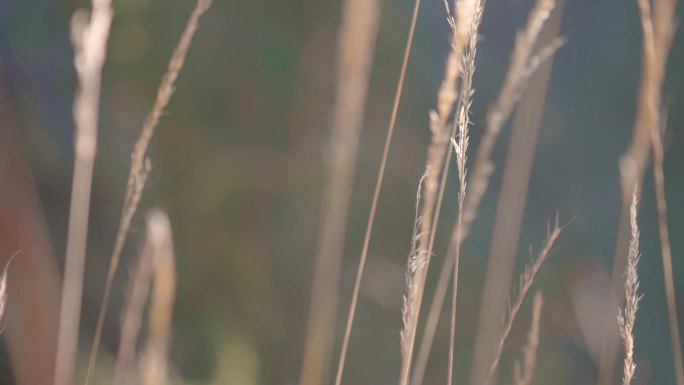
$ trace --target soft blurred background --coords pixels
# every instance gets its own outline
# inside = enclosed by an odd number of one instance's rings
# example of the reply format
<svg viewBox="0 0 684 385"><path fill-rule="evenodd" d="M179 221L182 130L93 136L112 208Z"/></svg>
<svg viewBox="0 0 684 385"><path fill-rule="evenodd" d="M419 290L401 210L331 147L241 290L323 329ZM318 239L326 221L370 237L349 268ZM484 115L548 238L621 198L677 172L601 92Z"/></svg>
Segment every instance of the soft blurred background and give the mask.
<svg viewBox="0 0 684 385"><path fill-rule="evenodd" d="M151 153L154 169L124 254L106 324L98 375L98 383L106 383L117 347L120 314L131 267L143 243L145 211L156 206L168 211L173 227L179 280L174 318L173 361L177 383L249 385L297 383L305 333L333 101L336 40L341 4L340 0L216 0L199 27L172 100L154 138ZM571 0L565 6L560 32L568 41L555 56L518 245L518 269L527 261L528 246L538 247L545 237L546 223L558 210L562 221L571 220L535 287L544 289L545 298L537 384L594 384L621 206L618 161L632 135L640 61L640 29L635 0ZM0 0L0 252L3 259L22 249L10 272L9 305L0 364L0 384L14 384L19 369L38 376L15 383L40 385L50 365L64 256L73 156L71 110L75 84L68 20L78 7L90 7L85 1ZM448 43L444 3L440 0L423 0L413 50L350 347L345 384L394 384L398 378L400 309L414 210L415 190L422 171L429 136L427 113L434 105ZM114 0L115 13L103 79L98 153L95 168L81 330L81 357L85 360L89 349L121 209L132 147L155 95L158 82L194 3L189 0ZM409 23L413 0L384 1L349 219L342 280L337 343L341 336ZM637 384L666 384L674 382L651 174L647 173L640 219L642 233L641 290L644 296L636 324ZM486 264L510 129L505 129L496 152L497 170L462 256L456 364L456 383L467 382ZM684 33L675 38L663 98L669 110L665 168L679 317L684 320L684 172L684 99ZM506 70L516 28L523 26L533 1L487 0L474 80L472 148L476 147L487 107L495 98ZM450 178L433 266L440 266L456 207L456 178ZM501 383L509 383L513 359L518 359L530 317L526 303L501 366ZM449 327L443 318L425 384L444 382ZM16 359L20 355L34 357L29 363Z"/></svg>

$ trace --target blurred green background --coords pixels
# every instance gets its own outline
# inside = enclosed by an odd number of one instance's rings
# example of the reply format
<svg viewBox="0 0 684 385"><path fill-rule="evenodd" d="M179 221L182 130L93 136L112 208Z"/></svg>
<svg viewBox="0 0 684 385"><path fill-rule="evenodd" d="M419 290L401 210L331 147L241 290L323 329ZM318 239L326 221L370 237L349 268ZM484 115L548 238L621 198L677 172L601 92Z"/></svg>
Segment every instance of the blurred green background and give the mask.
<svg viewBox="0 0 684 385"><path fill-rule="evenodd" d="M314 253L317 242L334 85L336 40L341 4L339 0L215 0L211 10L203 17L173 98L157 130L150 153L154 169L127 244L105 330L100 377L104 383L117 346L119 319L130 268L143 243L145 211L156 206L168 211L174 231L179 282L174 319L173 362L179 384L297 384L306 326ZM546 304L542 318L541 354L534 384L593 384L597 372L595 356L602 325L603 299L611 269L621 205L618 162L632 135L640 61L640 29L635 0L571 0L566 3L560 34L568 40L556 55L526 205L517 266L524 266L529 245L538 246L545 236L546 222L558 210L562 220L574 220L562 236L536 287L544 289ZM429 136L427 114L434 104L448 44L448 29L442 0L424 0L420 15L362 291L345 374L346 384L393 384L398 379L400 310L414 209L415 190L422 171ZM83 1L0 0L0 130L14 133L16 149L27 160L58 267L63 267L73 157L71 108L76 83L69 40L69 20L76 8L90 6ZM98 153L95 168L81 334L82 357L89 349L120 213L132 147L155 95L157 85L194 3L188 0L114 0L115 13L103 79ZM349 299L413 5L411 0L384 1L347 232L337 342ZM642 235L641 290L644 295L635 329L638 385L674 383L651 176L648 172L640 214ZM674 42L663 97L669 112L665 167L676 285L680 320L684 320L684 199L684 137L684 75L684 34L679 32ZM456 362L457 384L467 381L484 273L509 129L496 147L497 172L463 251ZM485 8L474 83L472 147L476 147L486 111L497 94L506 69L516 29L523 26L533 1L488 0ZM528 302L517 322L500 371L502 383L510 383L512 360L518 357L529 320ZM442 321L425 384L443 383L445 377L448 325ZM456 206L456 178L450 178L436 250L440 265ZM13 383L7 352L3 356L1 384ZM0 156L0 165L11 170L15 165ZM13 185L12 172L0 185Z"/></svg>

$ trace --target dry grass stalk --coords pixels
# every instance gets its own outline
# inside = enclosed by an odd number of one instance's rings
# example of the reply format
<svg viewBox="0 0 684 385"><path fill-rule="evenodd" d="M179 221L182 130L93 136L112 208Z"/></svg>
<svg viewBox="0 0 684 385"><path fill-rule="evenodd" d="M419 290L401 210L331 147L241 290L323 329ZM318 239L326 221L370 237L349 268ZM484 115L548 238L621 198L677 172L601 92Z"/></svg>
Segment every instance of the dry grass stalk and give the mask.
<svg viewBox="0 0 684 385"><path fill-rule="evenodd" d="M642 74L639 92L633 139L626 153L620 160L620 167L622 179L623 202L629 202L632 193L641 183L648 159L649 151L651 130L660 127L661 88L664 80L668 56L676 28L675 19L677 0L653 0L653 11L650 0L637 0L643 33L642 52Z"/></svg>
<svg viewBox="0 0 684 385"><path fill-rule="evenodd" d="M672 262L672 254L670 245L667 218L667 206L665 194L665 181L663 167L664 159L663 140L659 127L664 127L666 119L662 119L660 112L660 90L665 74L665 68L669 51L676 28L674 20L676 1L656 1L653 14L647 0L638 0L644 36L644 71L649 69L647 62L656 62L649 65L658 68L649 70L657 72L649 77L651 83L648 91L642 90L642 97L648 97L648 100L640 100L638 111L645 110L643 119L651 118L650 122L644 122L644 129L648 129L653 152L654 190L655 188L660 243L669 322L675 371L678 385L684 385L684 367L675 297Z"/></svg>
<svg viewBox="0 0 684 385"><path fill-rule="evenodd" d="M664 162L664 154L662 138L661 134L658 129L652 129L653 156L654 186L656 197L656 202L658 217L658 226L661 249L666 297L668 305L668 316L671 333L673 356L678 379L684 375L682 365L682 359L678 318L675 300L674 284L673 279L672 255L669 237L667 214L667 204L665 194L663 162Z"/></svg>
<svg viewBox="0 0 684 385"><path fill-rule="evenodd" d="M475 67L475 61L478 38L478 33L483 11L482 2L478 0L476 4L476 12L472 22L469 40L462 54L461 88L457 108L458 118L452 126L450 135L453 141L458 133L458 141L464 149L461 153L461 160L457 159L460 191L459 196L459 216L462 211L461 203L465 195L465 167L467 155L468 131L470 123L470 109L474 92L472 83ZM441 306L437 309L437 304L433 299L429 310L424 333L419 348L412 377L411 384L416 385L422 383L439 317L441 313ZM428 252L432 253L439 218L451 161L452 152L448 151L446 156L444 169L442 176L433 219L428 247ZM445 258L440 274L437 291L443 291L442 299L445 295L453 259ZM448 4L445 0L445 6L447 14L447 20L453 32L455 23Z"/></svg>
<svg viewBox="0 0 684 385"><path fill-rule="evenodd" d="M533 72L563 44L562 39L556 39L550 44L535 54L533 50L540 32L555 4L552 0L539 0L532 11L525 31L518 34L511 61L504 84L495 104L489 111L484 134L476 155L474 171L470 178L468 190L465 197L461 226L455 226L452 235L442 271L440 275L427 324L424 340L425 346L420 363L420 376L413 379L413 384L420 384L422 379L437 323L443 305L449 278L455 258L448 257L456 254L462 242L467 236L471 225L488 184L493 168L490 158L498 135L504 123L508 118L526 85L529 78Z"/></svg>
<svg viewBox="0 0 684 385"><path fill-rule="evenodd" d="M487 114L484 133L477 151L464 207L462 235L459 240L454 229L447 255L454 255L456 249L460 247L463 238L467 236L492 175L494 168L491 157L498 136L504 124L511 114L528 82L532 73L562 45L564 40L557 38L535 54L534 50L543 27L556 5L554 0L539 0L532 9L525 30L517 34L510 64L502 88L496 101ZM492 335L482 329L478 333L470 379L470 385L481 384L487 375L489 364L493 358L491 349ZM495 298L492 303L495 318L499 318L505 302ZM489 296L499 294L490 290L491 283L487 282L485 286L486 296L483 300L482 310L489 302Z"/></svg>
<svg viewBox="0 0 684 385"><path fill-rule="evenodd" d="M420 235L420 231L422 220L420 215L421 211L420 203L422 199L422 194L424 183L427 177L427 172L420 179L416 195L416 201L413 232L412 237L411 250L408 258L406 275L405 277L406 281L407 293L404 297L404 303L402 309L402 320L405 327L413 322L414 313L412 315L412 309L415 309L418 299L416 297L416 291L410 289L415 286L416 273L419 269L421 263L424 263L425 259L420 253L425 253L419 249ZM403 355L408 350L404 347L404 343L408 343L403 334L405 330L402 330L401 340L402 348L402 364L405 358Z"/></svg>
<svg viewBox="0 0 684 385"><path fill-rule="evenodd" d="M547 231L547 237L542 246L536 258L530 255L531 262L525 266L524 270L519 280L519 285L514 299L509 308L508 313L505 317L494 352L493 358L490 364L483 383L489 385L492 381L498 367L503 350L514 321L521 307L526 295L534 281L539 270L542 264L549 255L554 244L563 229L559 224L558 216L557 215L553 229L548 226Z"/></svg>
<svg viewBox="0 0 684 385"><path fill-rule="evenodd" d="M113 381L113 385L122 385L128 383L131 373L135 371L133 364L136 353L136 346L142 323L145 306L149 293L152 279L153 245L149 229L147 240L141 255L132 273L127 302L122 314L121 331L120 335L119 348L114 368Z"/></svg>
<svg viewBox="0 0 684 385"><path fill-rule="evenodd" d="M459 109L456 124L458 128L458 140L451 138L456 156L456 162L459 182L458 209L456 224L456 234L460 244L463 219L463 210L467 185L466 179L467 175L467 157L469 141L468 131L470 123L469 116L473 93L472 80L475 68L475 62L476 48L478 39L477 35L483 12L481 1L477 0L476 12L471 29L469 42L463 56L463 70ZM448 366L447 385L452 384L453 376L453 365L455 345L455 332L460 253L460 246L454 254L452 301L450 325L450 334L448 360ZM451 257L447 254L445 258Z"/></svg>
<svg viewBox="0 0 684 385"><path fill-rule="evenodd" d="M160 210L153 210L147 217L147 236L151 251L154 277L149 310L149 329L147 343L142 361L141 376L141 382L145 385L162 385L168 383L168 353L171 337L171 323L173 312L173 304L176 294L176 267L173 252L173 242L169 220L165 213Z"/></svg>
<svg viewBox="0 0 684 385"><path fill-rule="evenodd" d="M0 322L4 316L7 301L8 291L7 293L8 285L8 270L10 265L14 259L20 252L15 252L7 261L4 268L1 276L0 277ZM1 333L4 327L0 328Z"/></svg>
<svg viewBox="0 0 684 385"><path fill-rule="evenodd" d="M457 25L452 31L451 44L452 48L447 59L445 74L438 94L437 109L430 112L430 128L432 135L426 162L425 192L421 200L420 228L417 232L417 239L409 256L409 260L416 258L416 261L408 263L416 270L409 270L407 274L413 276L407 289L408 293L403 304L404 324L401 333L401 346L402 360L399 385L408 384L415 341L415 337L430 257L429 249L431 228L437 193L438 177L443 170L444 159L448 148L449 134L447 123L457 100L457 94L456 83L461 71L462 53L468 43L470 30L476 11L476 0L462 0L455 3Z"/></svg>
<svg viewBox="0 0 684 385"><path fill-rule="evenodd" d="M54 383L58 385L73 385L76 362L83 283L93 169L96 152L102 68L106 57L106 47L113 13L110 0L93 0L91 13L89 19L84 10L76 12L72 19L71 36L75 54L74 63L79 83L74 102L73 112L75 124L75 159L70 209L60 315L56 359L56 367Z"/></svg>
<svg viewBox="0 0 684 385"><path fill-rule="evenodd" d="M176 274L172 235L169 220L166 214L159 210L153 210L147 217L147 235L151 249L153 273L153 282L149 309L148 332L148 338L141 362L141 385L160 385L168 383L168 353L170 345L172 318L176 287Z"/></svg>
<svg viewBox="0 0 684 385"><path fill-rule="evenodd" d="M642 49L642 69L633 137L628 149L620 160L620 165L623 202L621 225L618 235L612 281L615 289L624 262L627 239L627 213L633 190L640 190L648 160L651 146L656 146L653 135L661 125L661 90L666 74L666 67L670 49L677 26L676 19L677 0L637 0L643 34ZM664 279L676 381L677 385L684 385L684 372L675 303L674 287L672 275L671 262L668 251L670 247L663 244L661 230L661 256L663 260ZM599 385L611 384L617 355L617 338L613 333L607 334L599 370ZM611 299L617 308L618 298L617 293L613 290ZM606 320L607 329L614 325L611 315ZM654 163L658 161L655 153ZM657 190L658 181L654 180Z"/></svg>
<svg viewBox="0 0 684 385"><path fill-rule="evenodd" d="M633 196L630 208L630 220L631 234L624 287L626 301L624 311L618 312L618 320L620 332L625 348L625 353L622 385L630 385L634 374L636 366L633 357L634 342L633 329L639 302L642 296L638 294L639 282L637 267L640 258L639 243L639 231L637 221L637 194L635 189Z"/></svg>
<svg viewBox="0 0 684 385"><path fill-rule="evenodd" d="M476 153L474 167L464 208L462 236L467 236L470 225L476 216L477 210L488 185L494 166L491 159L491 155L498 136L504 124L509 117L527 83L529 78L544 60L551 56L563 43L563 39L556 39L549 45L540 50L536 55L534 52L534 48L544 24L548 19L555 5L555 0L538 0L531 12L525 30L518 33L507 73L501 90L496 101L487 114L484 133ZM453 243L457 241L452 237Z"/></svg>
<svg viewBox="0 0 684 385"><path fill-rule="evenodd" d="M347 352L361 285L371 236L380 193L383 181L390 147L394 130L405 78L408 61L410 55L414 33L421 1L415 0L413 12L408 36L405 47L403 59L394 99L380 165L374 191L361 254L353 291L340 354L335 381L335 385L341 384Z"/></svg>
<svg viewBox="0 0 684 385"><path fill-rule="evenodd" d="M543 296L540 290L534 296L532 314L530 329L528 333L527 343L523 348L523 361L514 363L514 376L513 374L514 385L530 385L536 368L537 360L537 352L539 343L540 327L540 320L543 303Z"/></svg>
<svg viewBox="0 0 684 385"><path fill-rule="evenodd" d="M329 369L337 310L340 274L345 239L348 206L350 201L359 139L364 112L371 66L379 22L381 0L346 0L343 6L338 49L338 67L330 153L320 235L317 248L305 348L300 377L300 385L317 385L322 383Z"/></svg>
<svg viewBox="0 0 684 385"><path fill-rule="evenodd" d="M210 7L212 0L198 0L171 58L166 72L163 77L151 111L146 120L132 153L132 161L123 203L122 214L107 274L104 293L98 317L96 329L90 354L86 378L86 385L91 382L100 342L105 317L111 293L112 283L117 270L122 252L132 220L136 212L148 177L151 170L151 163L146 156L147 149L160 119L174 92L174 85L183 66L193 37L199 25L199 19Z"/></svg>

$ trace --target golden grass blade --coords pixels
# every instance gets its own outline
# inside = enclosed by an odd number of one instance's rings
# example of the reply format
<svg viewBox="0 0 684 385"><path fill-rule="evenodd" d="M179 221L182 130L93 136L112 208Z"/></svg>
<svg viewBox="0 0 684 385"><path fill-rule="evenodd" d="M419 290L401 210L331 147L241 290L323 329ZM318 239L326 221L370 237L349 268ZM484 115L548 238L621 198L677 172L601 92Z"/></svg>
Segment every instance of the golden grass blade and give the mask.
<svg viewBox="0 0 684 385"><path fill-rule="evenodd" d="M93 0L89 20L84 11L79 11L72 17L71 34L75 54L74 63L79 83L74 102L73 112L75 124L75 141L74 145L75 157L68 230L58 336L54 385L72 385L75 380L76 357L77 357L83 283L93 169L97 146L97 128L98 124L102 68L106 57L106 48L113 13L110 0Z"/></svg>
<svg viewBox="0 0 684 385"><path fill-rule="evenodd" d="M132 161L123 206L121 219L108 269L103 298L98 316L97 324L89 359L85 384L89 385L91 382L99 348L104 321L110 298L113 280L119 265L120 258L132 220L137 210L145 184L151 170L151 163L146 157L146 152L160 118L173 93L175 82L184 65L185 59L193 37L199 25L200 18L210 7L212 0L198 0L171 58L166 72L163 77L152 109L145 122L132 154Z"/></svg>
<svg viewBox="0 0 684 385"><path fill-rule="evenodd" d="M514 385L530 385L537 365L537 352L539 343L540 327L540 320L543 303L543 297L541 291L535 294L533 305L532 315L530 328L526 345L523 348L523 361L514 363Z"/></svg>
<svg viewBox="0 0 684 385"><path fill-rule="evenodd" d="M339 359L335 381L335 385L341 385L342 378L353 322L355 315L361 283L363 276L367 255L380 193L384 177L389 151L394 130L405 78L408 61L410 55L415 28L421 0L415 0L414 8L413 12L408 36L405 47L403 59L386 137L379 170L374 191L361 254L353 291Z"/></svg>
<svg viewBox="0 0 684 385"><path fill-rule="evenodd" d="M339 35L337 80L330 153L321 226L316 254L304 354L300 376L300 385L318 385L324 382L329 370L338 304L339 286L348 208L351 195L358 144L363 118L381 8L381 0L346 0L343 5L342 18Z"/></svg>

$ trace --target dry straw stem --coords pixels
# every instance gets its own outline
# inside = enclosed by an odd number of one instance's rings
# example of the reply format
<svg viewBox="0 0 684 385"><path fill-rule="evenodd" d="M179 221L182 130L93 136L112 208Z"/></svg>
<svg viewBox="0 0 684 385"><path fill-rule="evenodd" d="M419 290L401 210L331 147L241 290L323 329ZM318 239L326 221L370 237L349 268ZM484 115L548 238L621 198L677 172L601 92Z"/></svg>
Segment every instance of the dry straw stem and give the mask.
<svg viewBox="0 0 684 385"><path fill-rule="evenodd" d="M557 215L553 229L547 226L547 237L543 244L539 253L535 259L530 255L531 262L525 266L524 270L519 280L519 285L514 299L509 308L508 313L505 317L494 352L492 361L490 363L483 384L488 385L492 382L500 361L500 358L516 317L521 307L526 295L534 281L539 270L542 264L549 255L554 244L563 229L559 224L560 223Z"/></svg>
<svg viewBox="0 0 684 385"><path fill-rule="evenodd" d="M408 61L410 55L417 18L421 2L420 0L415 0L413 12L409 32L404 51L403 59L394 99L378 174L374 191L360 258L351 301L344 334L337 370L335 381L335 385L341 384L347 352L361 285L371 236L379 198L394 130L405 78Z"/></svg>
<svg viewBox="0 0 684 385"><path fill-rule="evenodd" d="M532 317L526 345L523 348L523 361L514 363L514 373L513 375L514 385L530 385L536 368L540 331L540 320L543 303L543 296L540 290L535 295L533 302Z"/></svg>
<svg viewBox="0 0 684 385"><path fill-rule="evenodd" d="M147 240L141 255L132 273L127 302L122 314L121 330L119 344L119 348L114 369L113 379L112 383L115 385L122 385L128 383L131 373L138 369L133 366L134 359L136 355L136 346L143 319L143 315L151 284L152 279L153 247L152 239L149 230Z"/></svg>
<svg viewBox="0 0 684 385"><path fill-rule="evenodd" d="M379 22L381 0L345 0L343 7L339 38L335 105L332 118L333 124L323 212L316 255L304 355L301 370L300 385L317 385L323 382L329 369L337 310L340 274L344 245L348 209L351 193L359 139L363 118L371 66Z"/></svg>
<svg viewBox="0 0 684 385"><path fill-rule="evenodd" d="M56 367L54 383L58 385L73 385L78 345L78 339L88 227L88 223L94 161L96 153L102 67L106 56L106 47L113 13L110 0L93 0L89 20L86 11L80 10L73 15L71 27L71 36L75 54L74 63L79 83L74 102L73 113L75 124L75 159L68 228L66 253L56 357Z"/></svg>
<svg viewBox="0 0 684 385"><path fill-rule="evenodd" d="M622 385L630 385L634 375L636 365L633 358L634 343L633 328L641 295L638 294L639 282L637 267L640 258L639 245L639 231L637 221L637 194L635 189L633 196L630 208L630 219L631 233L624 287L626 300L624 311L618 312L618 320L620 332L625 348L625 353Z"/></svg>
<svg viewBox="0 0 684 385"><path fill-rule="evenodd" d="M212 0L198 0L171 58L166 72L161 81L153 107L144 124L140 135L133 150L131 166L124 199L121 218L107 275L104 294L98 317L96 329L90 354L86 378L86 385L91 382L100 342L105 317L111 293L112 283L117 270L122 252L132 220L137 210L145 184L151 170L151 162L145 157L148 147L161 116L173 95L175 82L184 65L185 59L193 37L199 25L199 19L210 7Z"/></svg>
<svg viewBox="0 0 684 385"><path fill-rule="evenodd" d="M401 333L401 346L402 360L399 384L404 385L408 384L418 321L430 257L429 249L431 226L437 193L438 177L443 170L444 158L448 148L449 134L447 123L457 99L456 83L461 71L462 52L467 44L471 27L476 11L476 0L461 0L456 3L456 26L453 30L451 40L452 48L447 59L445 74L438 94L437 109L430 112L430 127L432 138L428 150L425 173L425 191L421 199L420 208L420 223L419 230L414 234L417 238L409 255L409 270L407 271L408 293L405 297L402 311L404 324Z"/></svg>
<svg viewBox="0 0 684 385"><path fill-rule="evenodd" d="M151 250L153 273L153 282L149 309L148 336L144 354L141 361L141 385L160 385L168 383L168 353L170 344L173 308L176 288L176 274L172 235L169 220L166 214L159 210L154 210L147 216L147 235Z"/></svg>

